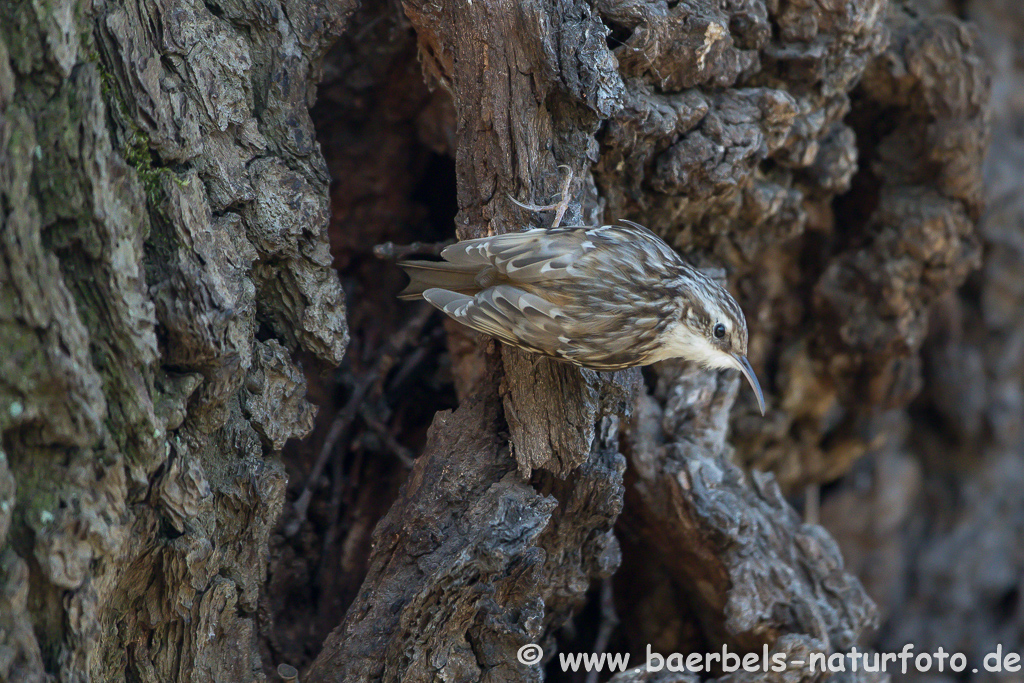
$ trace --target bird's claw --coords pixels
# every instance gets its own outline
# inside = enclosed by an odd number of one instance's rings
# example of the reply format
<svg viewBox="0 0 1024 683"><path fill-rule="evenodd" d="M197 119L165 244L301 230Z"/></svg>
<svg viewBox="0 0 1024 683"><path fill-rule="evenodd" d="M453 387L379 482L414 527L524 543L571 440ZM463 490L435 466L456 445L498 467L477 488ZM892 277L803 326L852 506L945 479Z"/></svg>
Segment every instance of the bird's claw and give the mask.
<svg viewBox="0 0 1024 683"><path fill-rule="evenodd" d="M566 168L566 176L563 181L560 193L560 199L557 203L542 205L531 204L520 202L510 195L507 195L512 202L521 208L529 211L538 212L553 210L555 211L555 215L551 228L558 228L572 200L571 193L571 187L575 176L571 167L564 164L558 166L559 169Z"/></svg>

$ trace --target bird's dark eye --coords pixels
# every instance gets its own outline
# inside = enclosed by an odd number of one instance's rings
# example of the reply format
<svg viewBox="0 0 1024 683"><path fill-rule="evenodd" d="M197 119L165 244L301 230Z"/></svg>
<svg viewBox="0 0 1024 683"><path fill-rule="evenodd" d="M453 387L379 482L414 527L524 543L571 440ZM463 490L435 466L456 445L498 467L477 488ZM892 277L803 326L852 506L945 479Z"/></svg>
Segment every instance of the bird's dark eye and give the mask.
<svg viewBox="0 0 1024 683"><path fill-rule="evenodd" d="M721 339L725 337L726 333L726 329L725 325L721 323L717 323L713 329L713 333L716 338Z"/></svg>

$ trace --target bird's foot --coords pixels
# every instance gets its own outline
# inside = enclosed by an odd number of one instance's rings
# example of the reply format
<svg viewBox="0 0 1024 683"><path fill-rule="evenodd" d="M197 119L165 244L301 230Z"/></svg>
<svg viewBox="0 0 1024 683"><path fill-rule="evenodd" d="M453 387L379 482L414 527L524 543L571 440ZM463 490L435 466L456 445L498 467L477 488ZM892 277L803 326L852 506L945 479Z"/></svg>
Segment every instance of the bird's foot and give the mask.
<svg viewBox="0 0 1024 683"><path fill-rule="evenodd" d="M560 199L557 203L544 205L539 205L520 202L510 195L508 195L510 200L518 206L524 209L535 212L540 212L554 210L555 215L551 228L558 228L572 200L571 190L574 177L574 173L569 165L559 165L559 169L566 168L566 176L563 181L560 193Z"/></svg>

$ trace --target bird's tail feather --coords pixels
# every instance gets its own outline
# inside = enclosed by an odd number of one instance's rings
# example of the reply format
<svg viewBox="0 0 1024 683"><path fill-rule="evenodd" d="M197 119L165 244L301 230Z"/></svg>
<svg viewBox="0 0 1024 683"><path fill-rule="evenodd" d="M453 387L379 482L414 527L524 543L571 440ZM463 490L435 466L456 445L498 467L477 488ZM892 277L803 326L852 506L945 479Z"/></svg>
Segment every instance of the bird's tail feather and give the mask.
<svg viewBox="0 0 1024 683"><path fill-rule="evenodd" d="M479 292L481 288L475 280L478 268L475 267L471 270L443 261L404 261L397 264L403 268L411 280L408 286L397 296L401 299L410 300L421 298L424 291L428 289L437 288L469 295Z"/></svg>

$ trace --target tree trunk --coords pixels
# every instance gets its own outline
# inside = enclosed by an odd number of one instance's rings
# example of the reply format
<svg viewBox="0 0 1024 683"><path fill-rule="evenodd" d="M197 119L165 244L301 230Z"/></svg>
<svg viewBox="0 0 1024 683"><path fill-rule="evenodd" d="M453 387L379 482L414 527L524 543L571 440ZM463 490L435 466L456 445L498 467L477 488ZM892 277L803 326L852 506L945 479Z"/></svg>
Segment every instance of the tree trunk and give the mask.
<svg viewBox="0 0 1024 683"><path fill-rule="evenodd" d="M351 8L342 3L284 4L161 2L17 2L0 9L0 203L2 207L0 427L5 457L0 462L2 578L0 679L15 681L217 681L263 679L256 617L267 568L269 536L284 502L286 475L277 454L287 439L309 433L314 417L294 355L300 348L334 364L341 360L347 341L345 310L327 239L327 173L309 114L321 56L338 35Z"/></svg>
<svg viewBox="0 0 1024 683"><path fill-rule="evenodd" d="M646 651L766 653L794 660L861 649L961 650L977 668L988 650L1024 650L1020 624L1024 298L1019 133L1013 46L1024 13L998 0L963 2L956 12L979 20L1002 94L989 106L989 78L975 32L941 2L650 2L641 0L397 3L202 1L55 3L24 0L0 8L0 349L0 540L0 678L7 680L245 681L274 679L279 663L302 668L304 682L376 680L582 680L560 667L557 652L629 652L631 667L610 680L643 681ZM556 202L564 185L570 198L565 225L634 220L654 229L695 264L721 276L746 311L751 354L770 406L763 419L740 377L677 361L603 374L535 358L470 333L420 304L396 302L401 284L379 243L471 238L549 224L553 215L521 207ZM707 673L666 673L660 680L823 680L808 669L728 673L719 665ZM983 164L991 122L1007 141ZM832 677L850 681L886 680L860 667Z"/></svg>

